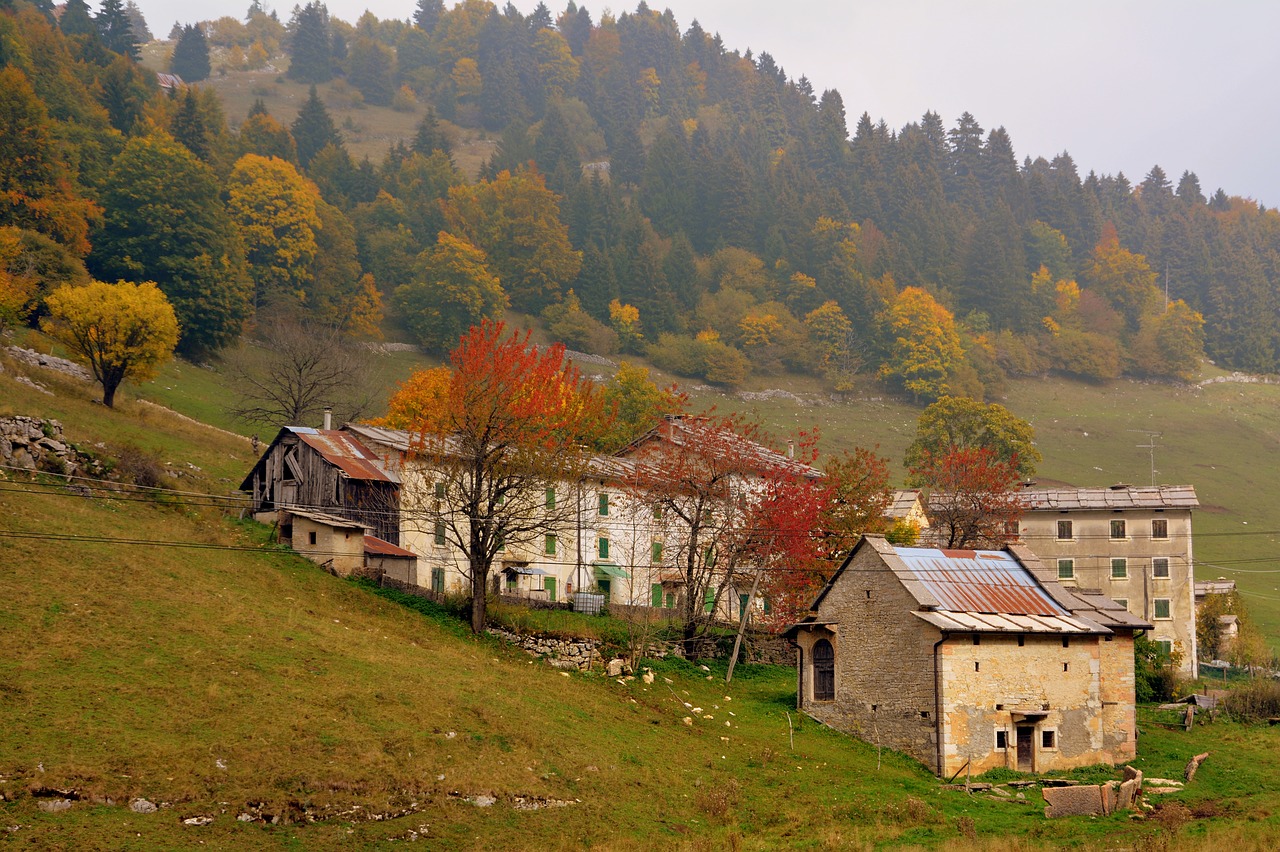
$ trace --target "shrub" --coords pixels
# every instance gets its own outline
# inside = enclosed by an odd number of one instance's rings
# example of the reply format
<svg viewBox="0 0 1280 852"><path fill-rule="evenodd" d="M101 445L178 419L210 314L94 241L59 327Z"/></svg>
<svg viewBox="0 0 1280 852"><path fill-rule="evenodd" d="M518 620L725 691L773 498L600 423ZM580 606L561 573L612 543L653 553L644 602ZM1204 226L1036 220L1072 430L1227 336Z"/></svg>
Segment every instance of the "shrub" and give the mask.
<svg viewBox="0 0 1280 852"><path fill-rule="evenodd" d="M1270 679L1253 681L1234 688L1224 700L1223 706L1225 713L1239 721L1253 723L1280 717L1280 683Z"/></svg>

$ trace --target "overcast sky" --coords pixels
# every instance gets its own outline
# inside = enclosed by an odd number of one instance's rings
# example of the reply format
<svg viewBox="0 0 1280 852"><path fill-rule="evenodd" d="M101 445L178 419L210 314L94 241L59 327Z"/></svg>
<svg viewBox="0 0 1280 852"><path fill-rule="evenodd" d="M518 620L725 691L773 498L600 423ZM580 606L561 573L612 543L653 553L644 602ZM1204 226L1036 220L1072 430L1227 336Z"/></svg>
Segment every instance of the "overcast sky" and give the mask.
<svg viewBox="0 0 1280 852"><path fill-rule="evenodd" d="M1003 125L1011 135L1019 159L1070 152L1082 174L1123 172L1136 184L1158 163L1175 183L1184 170L1196 172L1207 195L1218 188L1280 207L1280 48L1280 4L1271 0L1080 0L1045 2L1038 0L726 0L651 0L651 8L671 8L683 32L695 18L707 31L720 33L728 49L768 51L792 78L807 75L817 91L835 87L843 96L851 129L863 111L897 128L934 109L950 129L963 111L970 111L985 130ZM179 0L137 0L155 34L166 35L173 22L243 15L250 0L211 0L193 7ZM410 18L417 0L328 0L331 15L352 22L367 8L380 18ZM594 21L609 5L586 0ZM288 20L292 2L276 6L281 20ZM537 0L516 0L516 6L527 14ZM550 0L553 15L565 7L563 0ZM613 7L615 12L634 9L634 2Z"/></svg>

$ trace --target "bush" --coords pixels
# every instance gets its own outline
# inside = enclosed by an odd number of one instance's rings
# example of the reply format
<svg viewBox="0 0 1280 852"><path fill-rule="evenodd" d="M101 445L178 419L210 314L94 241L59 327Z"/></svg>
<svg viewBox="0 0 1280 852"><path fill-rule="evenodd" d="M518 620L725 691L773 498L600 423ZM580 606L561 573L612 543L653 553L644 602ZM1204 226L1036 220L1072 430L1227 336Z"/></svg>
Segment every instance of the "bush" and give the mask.
<svg viewBox="0 0 1280 852"><path fill-rule="evenodd" d="M1230 716L1239 721L1251 723L1280 717L1280 683L1270 679L1253 681L1233 689L1224 700L1223 709Z"/></svg>
<svg viewBox="0 0 1280 852"><path fill-rule="evenodd" d="M1137 636L1134 641L1135 663L1135 686L1136 698L1139 703L1150 703L1160 701L1169 701L1177 697L1177 689L1180 681L1176 671L1181 656L1175 652L1164 651L1160 645L1144 636Z"/></svg>

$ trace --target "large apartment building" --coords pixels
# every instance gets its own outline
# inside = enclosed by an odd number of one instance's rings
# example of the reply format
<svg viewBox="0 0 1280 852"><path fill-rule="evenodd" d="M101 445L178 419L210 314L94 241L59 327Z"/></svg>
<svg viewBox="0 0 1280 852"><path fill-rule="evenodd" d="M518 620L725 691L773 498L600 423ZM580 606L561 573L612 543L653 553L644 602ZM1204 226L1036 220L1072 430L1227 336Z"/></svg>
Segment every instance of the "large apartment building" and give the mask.
<svg viewBox="0 0 1280 852"><path fill-rule="evenodd" d="M1192 510L1200 506L1193 486L1117 486L1092 488L1028 488L1018 493L1024 511L1019 524L1019 537L1068 588L1097 590L1126 607L1135 616L1154 625L1150 637L1181 656L1181 673L1194 678L1197 673L1192 526Z"/></svg>

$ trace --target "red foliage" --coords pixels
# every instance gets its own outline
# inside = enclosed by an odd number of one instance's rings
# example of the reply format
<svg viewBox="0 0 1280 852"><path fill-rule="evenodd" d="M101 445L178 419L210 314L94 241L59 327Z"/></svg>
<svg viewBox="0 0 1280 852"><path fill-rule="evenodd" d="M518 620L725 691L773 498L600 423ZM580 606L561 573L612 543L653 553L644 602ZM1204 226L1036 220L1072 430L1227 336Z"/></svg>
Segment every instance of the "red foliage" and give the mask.
<svg viewBox="0 0 1280 852"><path fill-rule="evenodd" d="M984 448L966 448L939 454L926 453L919 467L910 472L928 488L927 501L931 529L937 537L939 546L950 548L998 548L1017 537L1016 526L1021 514L1021 507L1015 495L1020 480L1016 456L1002 461L992 450Z"/></svg>

